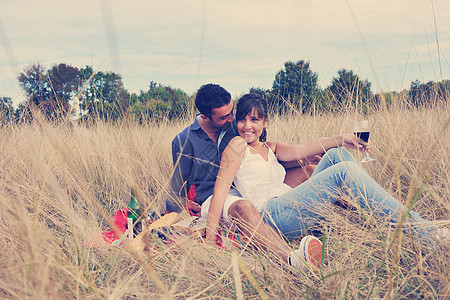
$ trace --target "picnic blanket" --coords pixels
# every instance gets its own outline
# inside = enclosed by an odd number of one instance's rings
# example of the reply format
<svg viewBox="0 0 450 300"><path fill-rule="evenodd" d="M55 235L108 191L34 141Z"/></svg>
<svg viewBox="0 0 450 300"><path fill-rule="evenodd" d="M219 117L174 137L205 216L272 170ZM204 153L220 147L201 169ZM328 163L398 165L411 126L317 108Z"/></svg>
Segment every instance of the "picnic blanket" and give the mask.
<svg viewBox="0 0 450 300"><path fill-rule="evenodd" d="M187 216L175 213L165 214L158 218L155 213L150 214L141 220L146 223L142 232L133 239L139 238L133 244L140 244L144 234L151 234L153 230L155 235L159 238L169 242L173 240L170 235L180 231L192 236L202 242L206 232L206 219L201 217L201 212L196 212L192 210L186 204L185 209ZM116 211L113 221L114 227L112 230L107 230L102 232L103 240L108 244L115 245L123 247L125 239L129 239L129 235L132 234L132 230L129 231L127 227L127 207ZM245 240L242 234L238 232L223 230L216 243L219 248L224 249L230 248L225 244L230 244L237 248L241 247L245 244ZM197 198L194 187L192 184L187 195L187 199L192 201L197 202ZM228 239L230 243L225 243L225 239Z"/></svg>

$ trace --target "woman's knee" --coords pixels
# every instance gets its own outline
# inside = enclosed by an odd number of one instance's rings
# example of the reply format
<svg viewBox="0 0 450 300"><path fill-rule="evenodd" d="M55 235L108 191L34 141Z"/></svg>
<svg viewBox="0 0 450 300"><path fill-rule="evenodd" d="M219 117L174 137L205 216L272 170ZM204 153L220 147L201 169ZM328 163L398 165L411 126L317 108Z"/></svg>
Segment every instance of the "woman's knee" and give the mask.
<svg viewBox="0 0 450 300"><path fill-rule="evenodd" d="M329 157L333 157L336 156L339 152L339 148L332 148L326 151L326 155L331 156Z"/></svg>
<svg viewBox="0 0 450 300"><path fill-rule="evenodd" d="M251 217L255 217L256 216L260 217L260 213L259 212L251 202L247 200L238 200L232 204L228 210L228 214L230 218L247 220Z"/></svg>
<svg viewBox="0 0 450 300"><path fill-rule="evenodd" d="M337 169L337 171L343 170L347 172L351 172L352 173L356 171L360 171L362 168L357 162L349 161L344 161L337 163L333 166Z"/></svg>
<svg viewBox="0 0 450 300"><path fill-rule="evenodd" d="M352 158L353 156L348 150L342 147L338 148L332 148L328 150L327 149L326 155L327 155L335 161L346 161Z"/></svg>

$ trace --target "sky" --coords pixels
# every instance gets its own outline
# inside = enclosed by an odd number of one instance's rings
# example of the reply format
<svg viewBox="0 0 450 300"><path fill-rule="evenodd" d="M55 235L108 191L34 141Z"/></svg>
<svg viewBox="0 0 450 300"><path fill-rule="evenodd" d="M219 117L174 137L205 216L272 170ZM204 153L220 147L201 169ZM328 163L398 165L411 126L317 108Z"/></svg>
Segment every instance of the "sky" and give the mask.
<svg viewBox="0 0 450 300"><path fill-rule="evenodd" d="M49 1L0 0L0 96L11 97L16 105L26 99L17 81L18 74L33 63L40 63L48 69L55 64L64 63L80 68L88 65L99 71L112 71L121 75L125 88L132 92L146 91L151 81L181 89L191 95L203 84L212 82L222 85L236 98L245 93L252 87L271 89L275 74L282 69L287 61L309 60L311 70L317 73L320 87L326 88L340 69L351 70L363 79L372 82L373 92L398 91L410 87L411 81L418 80L424 82L450 79L450 1L446 0L271 0L166 0L151 1L137 0L121 1L105 0Z"/></svg>

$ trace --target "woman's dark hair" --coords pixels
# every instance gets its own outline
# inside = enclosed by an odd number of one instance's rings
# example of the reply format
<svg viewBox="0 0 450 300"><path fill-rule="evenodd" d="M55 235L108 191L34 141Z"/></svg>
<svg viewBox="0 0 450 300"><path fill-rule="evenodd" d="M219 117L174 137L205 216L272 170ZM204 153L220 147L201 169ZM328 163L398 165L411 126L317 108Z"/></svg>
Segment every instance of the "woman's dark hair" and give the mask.
<svg viewBox="0 0 450 300"><path fill-rule="evenodd" d="M223 106L229 104L231 100L231 94L226 90L222 87L216 84L206 84L201 86L197 92L195 99L195 104L200 113L206 116L211 119L212 117L212 109L218 108Z"/></svg>
<svg viewBox="0 0 450 300"><path fill-rule="evenodd" d="M267 103L261 95L253 93L248 93L241 97L238 101L236 108L236 120L239 121L245 119L246 116L252 112L254 107L259 117L265 119L263 120L268 120L268 114ZM260 141L265 142L267 137L267 133L264 127L262 134L259 139Z"/></svg>

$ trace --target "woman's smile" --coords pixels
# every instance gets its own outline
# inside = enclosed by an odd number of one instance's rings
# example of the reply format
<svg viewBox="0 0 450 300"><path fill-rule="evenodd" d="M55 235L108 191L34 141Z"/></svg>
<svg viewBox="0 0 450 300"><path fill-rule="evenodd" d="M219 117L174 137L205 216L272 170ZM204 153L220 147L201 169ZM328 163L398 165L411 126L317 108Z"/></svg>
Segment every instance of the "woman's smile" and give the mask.
<svg viewBox="0 0 450 300"><path fill-rule="evenodd" d="M251 112L243 119L237 121L237 126L239 135L246 140L248 144L253 144L251 143L259 142L259 138L262 134L263 130L267 127L268 123L265 118L259 116L255 108L253 108Z"/></svg>
<svg viewBox="0 0 450 300"><path fill-rule="evenodd" d="M256 133L253 131L243 131L241 132L245 135L250 135Z"/></svg>

